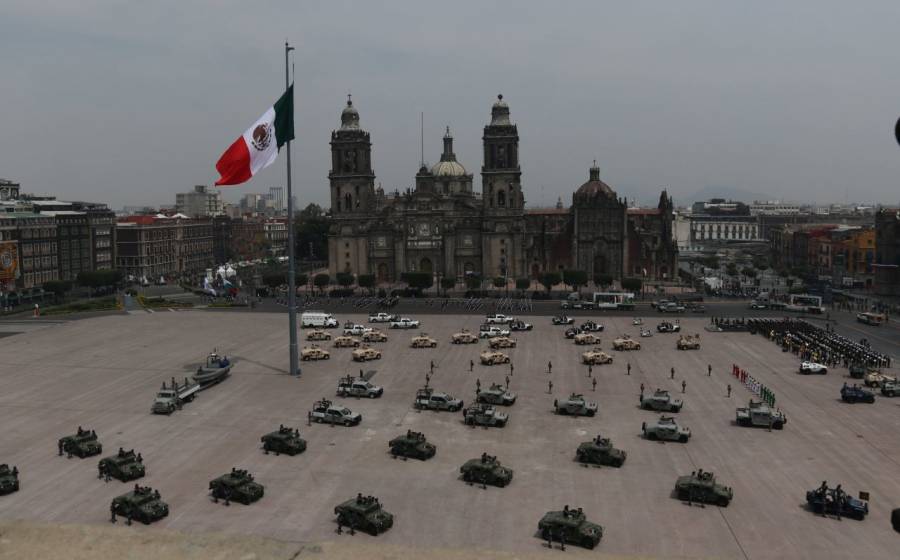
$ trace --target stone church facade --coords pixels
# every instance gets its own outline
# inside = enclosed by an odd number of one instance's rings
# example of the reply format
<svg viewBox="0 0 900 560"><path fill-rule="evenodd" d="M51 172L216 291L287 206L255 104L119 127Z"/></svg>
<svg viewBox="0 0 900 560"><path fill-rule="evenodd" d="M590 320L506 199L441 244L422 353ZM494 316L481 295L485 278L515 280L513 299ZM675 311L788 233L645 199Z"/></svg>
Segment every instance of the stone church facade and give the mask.
<svg viewBox="0 0 900 560"><path fill-rule="evenodd" d="M481 192L473 191L474 178L456 158L449 127L444 136L440 161L429 169L423 164L416 175L414 189L389 193L375 186L370 135L359 126L359 113L349 99L341 115L341 127L331 134L332 167L329 176L331 195L331 222L329 234L329 273L375 274L378 282L394 282L405 272L433 273L436 280L476 274L482 277L536 277L544 272L573 268L587 271L590 277L607 274L617 280L630 275L659 280L675 271L676 250L672 230L672 200L663 192L657 209L630 209L599 177L599 168L591 168L589 180L574 193L572 208L535 209L526 208L522 190L518 127L511 122L508 104L499 95L491 110L491 121L483 129L483 164L481 170Z"/></svg>

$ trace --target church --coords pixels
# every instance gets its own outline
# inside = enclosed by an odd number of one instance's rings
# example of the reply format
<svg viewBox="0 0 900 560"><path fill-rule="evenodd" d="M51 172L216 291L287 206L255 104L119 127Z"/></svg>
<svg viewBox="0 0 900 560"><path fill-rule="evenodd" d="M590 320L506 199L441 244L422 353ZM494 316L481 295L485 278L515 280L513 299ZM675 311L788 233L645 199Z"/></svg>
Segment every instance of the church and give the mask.
<svg viewBox="0 0 900 560"><path fill-rule="evenodd" d="M491 120L483 129L483 160L480 193L473 189L474 176L456 159L449 127L444 134L441 160L429 169L423 164L415 175L415 188L387 193L376 185L372 164L371 135L360 127L360 115L349 98L341 114L341 127L331 133L332 166L329 175L331 202L329 238L329 273L375 274L378 283L398 281L404 272L432 273L437 280L477 275L483 278L536 278L545 272L569 269L585 270L590 278L607 276L616 281L633 276L649 281L671 279L677 268L677 250L673 232L673 199L662 190L657 208L631 208L602 180L596 163L590 168L588 180L573 193L571 208L564 208L561 199L555 208L527 208L522 190L518 127L511 120L509 106L501 94L491 108Z"/></svg>

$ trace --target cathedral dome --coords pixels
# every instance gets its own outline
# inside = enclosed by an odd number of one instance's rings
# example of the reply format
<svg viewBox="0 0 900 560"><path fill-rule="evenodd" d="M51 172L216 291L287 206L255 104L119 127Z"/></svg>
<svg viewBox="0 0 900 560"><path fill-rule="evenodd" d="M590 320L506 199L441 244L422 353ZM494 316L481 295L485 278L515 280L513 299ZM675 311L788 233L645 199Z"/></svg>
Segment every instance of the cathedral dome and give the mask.
<svg viewBox="0 0 900 560"><path fill-rule="evenodd" d="M609 198L616 198L616 192L608 185L599 179L599 168L594 161L594 166L590 168L589 181L580 186L575 193L575 196L579 198L589 198L600 193Z"/></svg>
<svg viewBox="0 0 900 560"><path fill-rule="evenodd" d="M341 116L341 130L359 130L359 114L355 107L354 108L349 94L348 96L347 105L343 110Z"/></svg>
<svg viewBox="0 0 900 560"><path fill-rule="evenodd" d="M448 126L443 140L444 144L444 150L441 156L441 160L431 168L431 174L437 177L458 177L467 175L466 169L460 163L456 161L456 157L452 145L453 139Z"/></svg>
<svg viewBox="0 0 900 560"><path fill-rule="evenodd" d="M500 94L497 101L492 105L492 114L491 125L493 126L497 125L506 126L511 125L509 118L509 106L503 99L502 93Z"/></svg>

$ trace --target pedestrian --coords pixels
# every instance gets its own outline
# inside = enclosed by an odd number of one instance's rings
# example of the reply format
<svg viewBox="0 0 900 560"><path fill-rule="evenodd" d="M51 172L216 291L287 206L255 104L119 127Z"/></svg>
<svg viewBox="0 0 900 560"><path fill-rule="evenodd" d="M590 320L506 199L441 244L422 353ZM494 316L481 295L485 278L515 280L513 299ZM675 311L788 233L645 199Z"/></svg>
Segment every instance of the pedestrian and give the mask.
<svg viewBox="0 0 900 560"><path fill-rule="evenodd" d="M627 363L627 375L631 376L630 375L631 369L631 364L629 363L631 362Z"/></svg>
<svg viewBox="0 0 900 560"><path fill-rule="evenodd" d="M727 397L730 398L732 390L732 388L730 384L728 384L727 387Z"/></svg>
<svg viewBox="0 0 900 560"><path fill-rule="evenodd" d="M470 359L470 372L474 371L473 370L474 365L474 361Z"/></svg>
<svg viewBox="0 0 900 560"><path fill-rule="evenodd" d="M596 378L592 378L592 391L595 391L596 389L597 382Z"/></svg>
<svg viewBox="0 0 900 560"><path fill-rule="evenodd" d="M514 366L512 362L510 362L510 375L514 375Z"/></svg>
<svg viewBox="0 0 900 560"><path fill-rule="evenodd" d="M509 387L510 377L508 376L505 377L505 381L506 389L510 388Z"/></svg>
<svg viewBox="0 0 900 560"><path fill-rule="evenodd" d="M430 370L432 374L434 370L434 363L432 359L430 362Z"/></svg>
<svg viewBox="0 0 900 560"><path fill-rule="evenodd" d="M551 379L548 382L548 394L552 393L553 384Z"/></svg>
<svg viewBox="0 0 900 560"><path fill-rule="evenodd" d="M429 387L430 379L430 374L426 374L426 381L425 386L426 388Z"/></svg>
<svg viewBox="0 0 900 560"><path fill-rule="evenodd" d="M682 393L685 393L686 389L686 381L684 380L683 379L681 384L682 388Z"/></svg>
<svg viewBox="0 0 900 560"><path fill-rule="evenodd" d="M675 371L673 366L670 371L670 379L674 379Z"/></svg>
<svg viewBox="0 0 900 560"><path fill-rule="evenodd" d="M592 365L589 365L588 370L588 377L592 377Z"/></svg>
<svg viewBox="0 0 900 560"><path fill-rule="evenodd" d="M711 377L711 374L712 368L710 363L708 366L708 376Z"/></svg>
<svg viewBox="0 0 900 560"><path fill-rule="evenodd" d="M548 374L552 373L552 362L550 361L548 361Z"/></svg>
<svg viewBox="0 0 900 560"><path fill-rule="evenodd" d="M480 379L479 377L477 380L476 378L476 387L479 392L480 390L481 384Z"/></svg>
<svg viewBox="0 0 900 560"><path fill-rule="evenodd" d="M645 388L644 383L641 383L640 386L640 394L643 395Z"/></svg>

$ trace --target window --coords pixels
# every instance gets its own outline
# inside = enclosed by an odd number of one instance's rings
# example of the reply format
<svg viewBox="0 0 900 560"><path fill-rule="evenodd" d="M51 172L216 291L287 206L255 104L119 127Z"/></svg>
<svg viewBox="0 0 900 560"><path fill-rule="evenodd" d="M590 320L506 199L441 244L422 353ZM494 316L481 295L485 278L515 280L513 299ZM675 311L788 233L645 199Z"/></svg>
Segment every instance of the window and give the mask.
<svg viewBox="0 0 900 560"><path fill-rule="evenodd" d="M497 203L498 207L504 207L506 202L506 198L505 191L501 190L499 190L497 194Z"/></svg>

